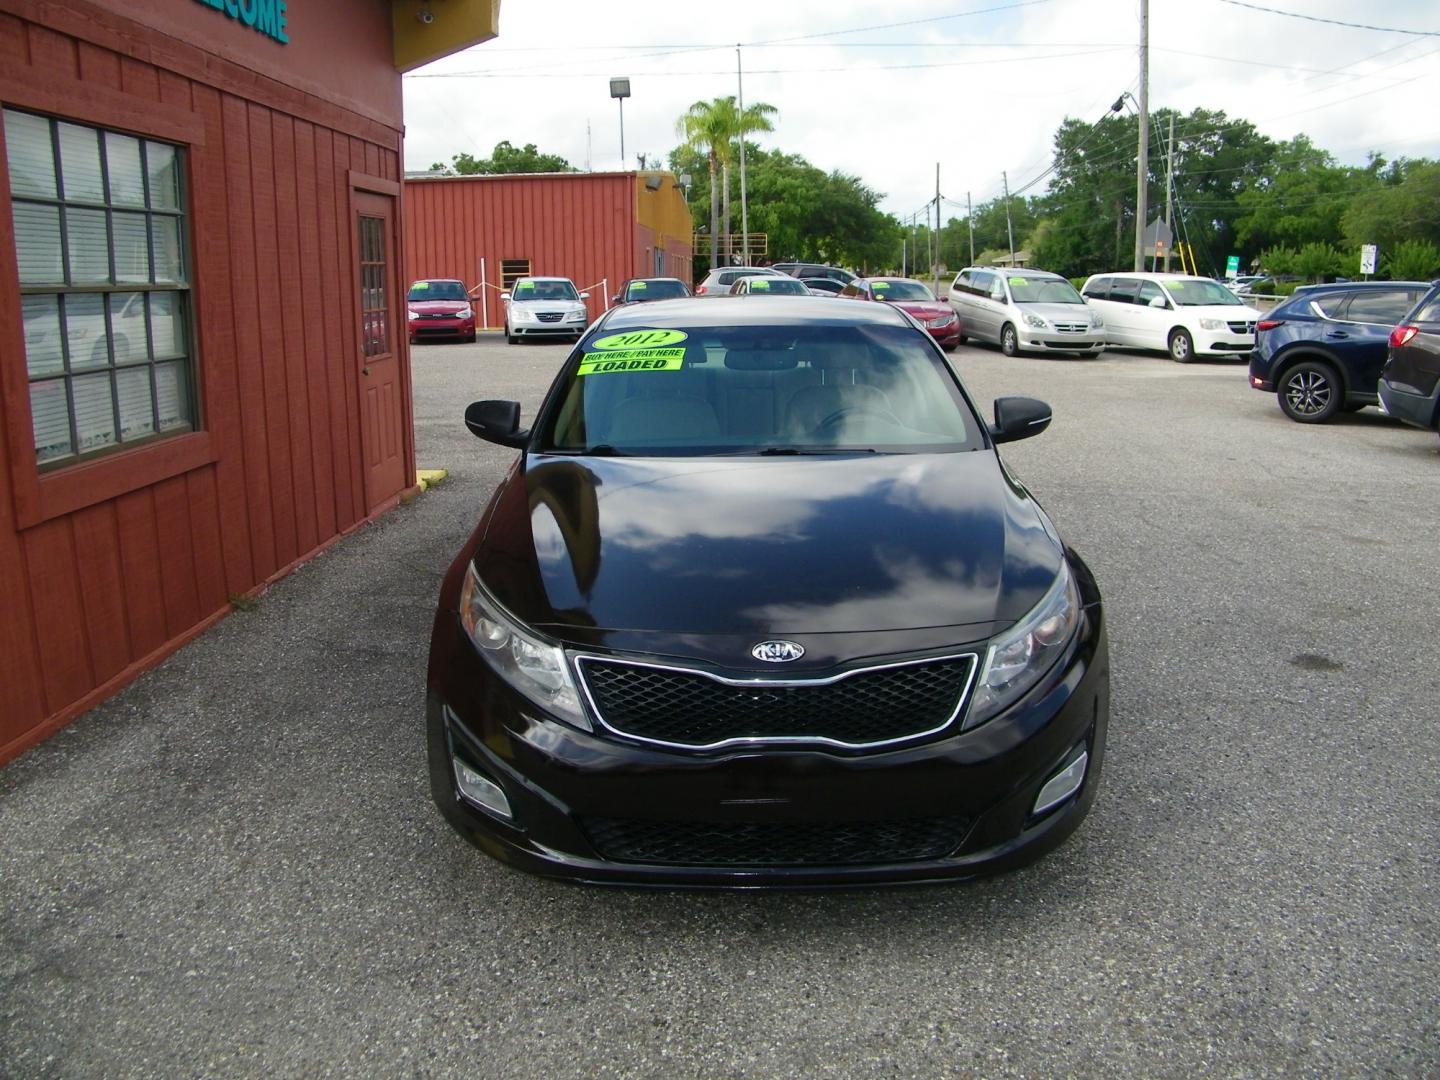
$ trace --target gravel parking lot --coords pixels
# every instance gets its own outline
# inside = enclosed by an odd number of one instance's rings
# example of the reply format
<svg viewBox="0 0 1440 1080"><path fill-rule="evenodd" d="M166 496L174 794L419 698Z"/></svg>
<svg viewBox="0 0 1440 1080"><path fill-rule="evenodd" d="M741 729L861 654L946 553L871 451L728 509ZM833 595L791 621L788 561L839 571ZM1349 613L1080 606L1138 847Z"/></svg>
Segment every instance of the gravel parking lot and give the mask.
<svg viewBox="0 0 1440 1080"><path fill-rule="evenodd" d="M1106 595L1115 681L1106 775L1092 816L1061 850L1021 873L953 887L823 894L699 894L598 890L534 880L493 862L452 833L429 803L422 735L423 670L438 580L512 457L464 431L462 406L478 397L520 398L529 417L567 350L553 345L506 346L494 335L474 344L413 349L420 466L449 468L447 482L325 553L60 735L0 772L0 1076L317 1075L544 1077L1435 1075L1440 1069L1440 871L1436 538L1440 531L1440 443L1368 409L1317 429L1290 423L1234 362L1176 365L1160 355L1108 354L1098 360L1006 359L993 349L963 347L953 358L982 404L1009 392L1048 399L1056 419L1044 436L1005 448L1005 457L1093 568Z"/></svg>

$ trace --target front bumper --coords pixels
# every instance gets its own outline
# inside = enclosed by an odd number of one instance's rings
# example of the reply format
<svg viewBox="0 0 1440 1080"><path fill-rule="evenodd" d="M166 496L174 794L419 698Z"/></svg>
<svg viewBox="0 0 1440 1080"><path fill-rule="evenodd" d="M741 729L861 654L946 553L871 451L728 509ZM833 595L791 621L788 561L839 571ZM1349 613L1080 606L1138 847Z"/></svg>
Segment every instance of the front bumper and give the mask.
<svg viewBox="0 0 1440 1080"><path fill-rule="evenodd" d="M1194 353L1198 356L1207 356L1226 355L1233 356L1244 355L1247 359L1257 346L1253 334L1243 334L1239 335L1225 331L1206 332L1202 330L1194 336Z"/></svg>
<svg viewBox="0 0 1440 1080"><path fill-rule="evenodd" d="M408 332L412 341L445 338L472 338L476 332L476 320L472 317L466 319L425 317L408 321Z"/></svg>
<svg viewBox="0 0 1440 1080"><path fill-rule="evenodd" d="M1101 352L1105 346L1103 328L1077 333L1062 332L1054 329L1040 329L1028 327L1017 327L1021 348L1028 351L1043 352Z"/></svg>
<svg viewBox="0 0 1440 1080"><path fill-rule="evenodd" d="M579 338L585 332L586 324L582 322L528 323L513 325L509 332L513 337L550 337Z"/></svg>
<svg viewBox="0 0 1440 1080"><path fill-rule="evenodd" d="M1381 378L1378 387L1378 394L1381 405L1385 413L1408 424L1431 430L1440 429L1440 385L1434 394L1426 395L1399 387Z"/></svg>
<svg viewBox="0 0 1440 1080"><path fill-rule="evenodd" d="M974 730L873 752L828 751L821 748L742 747L709 752L673 751L582 731L550 719L490 672L474 651L452 611L437 617L427 700L427 735L432 792L443 815L461 834L498 860L536 874L585 882L676 887L840 887L890 883L917 883L977 876L1023 865L1058 845L1085 817L1100 779L1109 709L1109 654L1098 597L1066 655L1027 696L1005 713ZM711 864L617 857L608 832L616 823L640 832L686 830L737 835L834 828L864 831L948 828L947 838L923 856L896 861L883 855L836 864L810 861L772 865ZM484 811L458 796L452 754L500 785L513 813L509 822ZM1030 812L1042 787L1083 747L1090 758L1082 786L1068 800L1036 816Z"/></svg>

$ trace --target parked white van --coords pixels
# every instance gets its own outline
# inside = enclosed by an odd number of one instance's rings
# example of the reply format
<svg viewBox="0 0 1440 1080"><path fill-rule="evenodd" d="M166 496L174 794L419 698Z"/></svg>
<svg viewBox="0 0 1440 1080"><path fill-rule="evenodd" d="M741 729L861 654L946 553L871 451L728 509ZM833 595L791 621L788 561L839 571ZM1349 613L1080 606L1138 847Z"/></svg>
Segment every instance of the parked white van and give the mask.
<svg viewBox="0 0 1440 1080"><path fill-rule="evenodd" d="M1248 355L1254 348L1256 324L1262 313L1245 305L1229 289L1212 279L1187 275L1139 272L1092 275L1080 290L1087 303L1103 316L1108 344L1167 351L1175 362L1185 363L1197 356Z"/></svg>
<svg viewBox="0 0 1440 1080"><path fill-rule="evenodd" d="M1097 356L1104 348L1104 329L1100 317L1086 305L1069 281L1055 273L1025 268L967 267L958 273L948 292L948 300L960 318L962 341L966 338L997 343L1008 357L1024 351L1081 353Z"/></svg>

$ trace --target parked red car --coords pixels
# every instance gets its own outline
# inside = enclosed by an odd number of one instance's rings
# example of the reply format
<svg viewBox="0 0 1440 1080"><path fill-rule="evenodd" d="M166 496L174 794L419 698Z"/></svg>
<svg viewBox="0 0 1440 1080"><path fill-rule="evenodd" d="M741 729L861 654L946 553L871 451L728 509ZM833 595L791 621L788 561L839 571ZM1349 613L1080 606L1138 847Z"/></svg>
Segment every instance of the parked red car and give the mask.
<svg viewBox="0 0 1440 1080"><path fill-rule="evenodd" d="M958 346L961 336L961 320L947 302L937 300L928 286L918 280L898 277L875 277L871 278L858 278L846 285L839 294L841 298L892 303L914 316L946 351L952 351Z"/></svg>
<svg viewBox="0 0 1440 1080"><path fill-rule="evenodd" d="M476 323L474 309L463 281L451 279L429 279L412 282L407 295L407 316L409 340L413 346L423 339L448 338L474 342L476 338Z"/></svg>

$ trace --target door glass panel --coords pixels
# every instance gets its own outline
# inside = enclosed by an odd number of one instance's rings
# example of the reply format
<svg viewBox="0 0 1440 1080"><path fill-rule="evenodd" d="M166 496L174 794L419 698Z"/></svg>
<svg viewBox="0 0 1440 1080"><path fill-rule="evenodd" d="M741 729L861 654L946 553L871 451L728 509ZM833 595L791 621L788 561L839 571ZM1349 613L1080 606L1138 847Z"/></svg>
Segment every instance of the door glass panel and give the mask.
<svg viewBox="0 0 1440 1080"><path fill-rule="evenodd" d="M190 379L187 365L184 361L158 365L154 368L159 427L162 431L189 427L192 410L190 402Z"/></svg>
<svg viewBox="0 0 1440 1080"><path fill-rule="evenodd" d="M187 335L183 310L174 294L158 292L150 294L150 326L155 358L160 359L185 356L187 351Z"/></svg>
<svg viewBox="0 0 1440 1080"><path fill-rule="evenodd" d="M104 314L104 296L98 293L78 293L68 295L65 300L65 316L68 345L72 370L106 366L110 363L109 337Z"/></svg>
<svg viewBox="0 0 1440 1080"><path fill-rule="evenodd" d="M112 222L114 233L114 252L117 283L145 283L150 281L149 244L146 227L146 216L142 213L128 213L118 212L113 215Z"/></svg>
<svg viewBox="0 0 1440 1080"><path fill-rule="evenodd" d="M181 252L179 220L173 217L156 215L151 217L152 254L154 268L154 281L165 283L179 283L183 281L183 263Z"/></svg>
<svg viewBox="0 0 1440 1080"><path fill-rule="evenodd" d="M116 377L120 417L120 441L132 441L154 433L154 414L151 395L151 370L147 365L119 370Z"/></svg>
<svg viewBox="0 0 1440 1080"><path fill-rule="evenodd" d="M55 380L30 384L30 397L37 463L43 463L68 456L73 453L70 429L69 414L64 380Z"/></svg>
<svg viewBox="0 0 1440 1080"><path fill-rule="evenodd" d="M384 219L362 216L359 220L359 248L361 255L359 279L362 310L361 317L362 351L366 357L389 353L388 315L385 292L386 269L384 245Z"/></svg>

